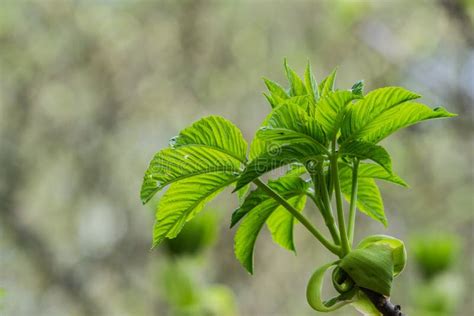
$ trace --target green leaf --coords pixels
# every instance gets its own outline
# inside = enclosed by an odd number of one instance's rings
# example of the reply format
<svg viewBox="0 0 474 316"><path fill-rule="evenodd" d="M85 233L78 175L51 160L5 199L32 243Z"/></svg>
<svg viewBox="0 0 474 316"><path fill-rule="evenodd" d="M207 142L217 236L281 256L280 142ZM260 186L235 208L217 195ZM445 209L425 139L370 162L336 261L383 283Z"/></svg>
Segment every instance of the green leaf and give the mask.
<svg viewBox="0 0 474 316"><path fill-rule="evenodd" d="M357 285L357 286L365 288L387 296L390 296L394 267L393 268L392 254L389 246L376 244L365 248L357 249L353 250L343 258L341 260L339 265L351 278Z"/></svg>
<svg viewBox="0 0 474 316"><path fill-rule="evenodd" d="M370 142L376 143L397 130L424 120L436 118L451 117L456 116L442 108L438 108L432 109L423 104L409 101L420 97L419 95L399 87L384 87L386 88L377 89L366 95L364 99L352 105L349 109L343 123L342 129L341 142L343 142L354 139L359 139Z"/></svg>
<svg viewBox="0 0 474 316"><path fill-rule="evenodd" d="M291 170L286 174L276 180L269 180L268 185L279 194L286 198L305 194L306 191L309 184L299 177L297 173L301 170L299 169ZM242 205L233 212L231 222L231 229L242 218L255 207L264 201L273 199L265 192L261 188L257 188L249 193L243 202Z"/></svg>
<svg viewBox="0 0 474 316"><path fill-rule="evenodd" d="M351 141L341 146L340 151L341 155L347 155L356 157L360 159L360 160L369 159L375 162L384 168L388 173L392 174L391 158L387 151L381 146L366 142L358 141Z"/></svg>
<svg viewBox="0 0 474 316"><path fill-rule="evenodd" d="M242 173L236 185L236 190L251 182L267 172L275 169L295 162L299 162L304 164L309 161L314 159L318 159L321 155L326 153L320 147L312 143L296 143L289 145L277 146L272 151L266 152L248 163L248 165Z"/></svg>
<svg viewBox="0 0 474 316"><path fill-rule="evenodd" d="M274 146L269 142L265 141L258 137L257 136L258 131L257 131L254 138L252 140L250 147L249 158L252 160L256 158L266 152L271 150ZM261 127L262 126L266 126L269 119L276 108L263 120Z"/></svg>
<svg viewBox="0 0 474 316"><path fill-rule="evenodd" d="M265 201L271 199L262 189L258 188L249 193L241 205L232 213L231 220L230 228L234 227L239 221L253 209ZM276 202L275 200L275 205L277 205Z"/></svg>
<svg viewBox="0 0 474 316"><path fill-rule="evenodd" d="M351 87L351 89L352 93L356 95L362 96L363 95L364 81L362 80L357 82Z"/></svg>
<svg viewBox="0 0 474 316"><path fill-rule="evenodd" d="M398 87L385 87L374 90L367 94L364 99L352 105L344 121L341 132L342 133L341 138L346 139L350 137L352 139L356 139L360 138L360 134L365 128L369 124L384 112L387 110L404 102L421 97L419 95L405 89Z"/></svg>
<svg viewBox="0 0 474 316"><path fill-rule="evenodd" d="M382 198L379 190L373 178L360 178L360 176L358 180L357 203L357 208L363 213L387 226L387 221L384 210ZM341 190L346 200L350 202L351 195L352 189L351 176L347 177L340 177Z"/></svg>
<svg viewBox="0 0 474 316"><path fill-rule="evenodd" d="M370 163L360 163L358 170L358 178L371 178L384 180L390 182L397 184L401 186L408 187L408 184L402 179L398 176L393 173L391 174L385 169L379 165ZM352 168L348 165L344 163L340 163L339 172L340 170L340 178L346 181L351 181L352 173Z"/></svg>
<svg viewBox="0 0 474 316"><path fill-rule="evenodd" d="M299 177L303 175L307 172L306 168L302 165L298 163L294 163L296 164L290 165L290 169L286 172L285 176L294 176Z"/></svg>
<svg viewBox="0 0 474 316"><path fill-rule="evenodd" d="M393 275L394 277L400 274L403 270L406 264L407 256L405 246L403 241L393 237L385 235L372 235L365 238L358 244L357 249L361 249L370 247L374 245L382 245L387 246L390 250L392 255L392 259L394 268Z"/></svg>
<svg viewBox="0 0 474 316"><path fill-rule="evenodd" d="M301 96L295 96L283 101L280 103L281 105L288 104L298 105L299 107L305 111L309 108L311 104L313 104L310 96L308 95L305 95Z"/></svg>
<svg viewBox="0 0 474 316"><path fill-rule="evenodd" d="M406 263L406 252L405 247L402 241L393 237L384 235L374 235L367 237L360 242L356 249L351 252L341 260L340 266L351 278L360 287L366 288L381 294L388 296L390 295L391 286L393 278L401 273ZM356 302L359 301L359 304L354 304L361 309L365 309L372 310L371 306L362 296L358 295Z"/></svg>
<svg viewBox="0 0 474 316"><path fill-rule="evenodd" d="M271 80L264 78L265 85L266 85L272 96L272 97L276 96L279 98L284 99L288 99L289 97L284 88L282 87L277 83Z"/></svg>
<svg viewBox="0 0 474 316"><path fill-rule="evenodd" d="M153 158L145 175L141 191L141 198L143 203L148 202L154 194L169 184L191 177L207 173L216 172L240 172L240 161L218 150L201 146L186 146L179 148L167 148L160 151Z"/></svg>
<svg viewBox="0 0 474 316"><path fill-rule="evenodd" d="M281 195L285 197L287 196L302 195L306 194L306 191L309 185L309 183L300 178L296 173L300 171L300 169L292 171L288 171L285 175L281 177L276 180L269 180L268 186Z"/></svg>
<svg viewBox="0 0 474 316"><path fill-rule="evenodd" d="M259 131L257 131L251 143L250 148L249 156L250 160L252 160L256 158L266 152L271 150L272 147L271 142L268 142L256 136Z"/></svg>
<svg viewBox="0 0 474 316"><path fill-rule="evenodd" d="M201 119L182 131L178 136L173 138L170 142L171 148L167 148L160 151L153 158L145 174L140 194L142 202L146 203L152 198L154 194L168 185L177 181L205 173L222 171L239 173L241 164L245 162L247 145L240 131L229 121L223 118L216 116L210 116Z"/></svg>
<svg viewBox="0 0 474 316"><path fill-rule="evenodd" d="M208 116L197 121L187 128L180 132L180 134L170 140L170 145L172 148L176 148L193 145L194 146L200 145L222 151L223 152L243 162L246 160L247 144L240 130L228 120L218 116Z"/></svg>
<svg viewBox="0 0 474 316"><path fill-rule="evenodd" d="M306 113L310 101L308 96L298 96L296 97L292 97L286 100L282 100L265 119L262 123L261 127L285 127L296 128L296 130L312 136L320 142L325 144L325 138L324 133L318 123L314 119L309 117ZM252 141L250 148L250 159L254 159L262 154L275 148L274 140L268 141L256 136ZM291 115L295 120L289 120L285 117L281 118L277 117L288 114ZM272 122L268 123L271 118L272 118ZM301 122L305 122L302 126ZM257 131L257 134L262 132ZM283 123L285 121L288 123Z"/></svg>
<svg viewBox="0 0 474 316"><path fill-rule="evenodd" d="M292 104L297 105L306 111L313 103L312 98L308 95L296 96L290 97L286 99L283 99L275 95L271 96L266 96L268 95L264 94L272 106L272 108L276 108L283 105L288 104Z"/></svg>
<svg viewBox="0 0 474 316"><path fill-rule="evenodd" d="M242 204L245 199L245 198L248 193L250 189L250 184L248 184L240 189L236 192L238 197L239 205Z"/></svg>
<svg viewBox="0 0 474 316"><path fill-rule="evenodd" d="M275 242L284 248L291 251L295 251L294 241L293 236L294 218L292 214L287 210L283 207L280 206L271 214L266 223L273 239ZM306 195L299 195L293 202L295 209L301 212L306 204Z"/></svg>
<svg viewBox="0 0 474 316"><path fill-rule="evenodd" d="M201 212L191 221L187 222L179 233L175 238L164 240L159 246L164 246L168 254L172 256L193 255L201 253L213 243L217 236L217 231L218 227L217 222L219 215L215 212Z"/></svg>
<svg viewBox="0 0 474 316"><path fill-rule="evenodd" d="M272 96L268 95L265 93L263 93L263 94L267 100L270 104L272 108L275 108L277 106L279 102L277 97Z"/></svg>
<svg viewBox="0 0 474 316"><path fill-rule="evenodd" d="M387 228L388 223L385 215L383 201L378 187L373 179L363 178L358 180L358 197L357 208L362 212L376 220L380 222ZM349 200L350 196L345 193L345 197ZM348 193L352 191L349 189Z"/></svg>
<svg viewBox="0 0 474 316"><path fill-rule="evenodd" d="M268 184L275 191L287 199L294 197L300 198L294 205L297 210L301 211L304 207L306 199L306 194L309 184L299 177L300 168L295 168L283 176L276 180L270 180ZM270 231L272 235L273 240L284 248L294 251L293 232L293 228L294 220L292 215L284 208L279 208L271 215L267 222ZM241 206L232 213L231 228L241 219L250 212L257 206L265 201L270 200L275 201L269 196L262 189L258 188L249 194ZM273 208L279 207L276 200Z"/></svg>
<svg viewBox="0 0 474 316"><path fill-rule="evenodd" d="M329 76L324 79L323 80L319 85L318 87L319 93L320 98L326 96L329 92L334 91L335 87L335 81L337 70L337 68L333 70Z"/></svg>
<svg viewBox="0 0 474 316"><path fill-rule="evenodd" d="M273 109L274 109L286 104L292 104L297 105L306 111L310 106L312 103L312 101L309 95L296 96L290 97L286 99L283 99L276 95L270 96L269 96L265 94L264 95L267 99L271 105Z"/></svg>
<svg viewBox="0 0 474 316"><path fill-rule="evenodd" d="M157 246L165 237L170 238L176 237L183 227L185 223L193 218L206 204L226 187L236 180L236 176L232 173L227 173L218 172L199 175L173 184L170 187L161 199L158 204L153 236L153 246Z"/></svg>
<svg viewBox="0 0 474 316"><path fill-rule="evenodd" d="M358 199L357 206L361 212L384 224L386 227L387 223L384 211L382 198L374 179L379 179L391 182L403 186L408 186L404 180L394 174L390 174L379 165L367 163L360 163L358 173ZM341 186L341 190L349 203L352 189L352 170L351 166L345 163L339 163L339 174Z"/></svg>
<svg viewBox="0 0 474 316"><path fill-rule="evenodd" d="M265 158L267 156L277 156L284 146L293 143L300 143L297 147L301 147L301 142L309 143L310 147L318 146L318 152L323 151L327 153L326 144L324 133L318 123L312 118L307 115L305 111L295 104L287 103L276 108L267 116L262 124L262 128L258 131L256 137L254 138L250 147L250 158L253 160Z"/></svg>
<svg viewBox="0 0 474 316"><path fill-rule="evenodd" d="M153 241L154 246L158 245L165 237L174 238L179 233L186 222L202 209L204 205L227 186L234 182L239 174L241 164L245 162L247 145L240 131L230 122L220 117L210 116L197 121L170 141L171 148L164 149L156 154L146 172L141 192L141 200L145 203L158 191L171 183L171 186L159 202L157 210Z"/></svg>
<svg viewBox="0 0 474 316"><path fill-rule="evenodd" d="M315 102L319 99L319 95L318 86L315 79L313 74L312 71L310 62L308 60L307 66L305 72L304 78L306 90L307 90L313 102Z"/></svg>
<svg viewBox="0 0 474 316"><path fill-rule="evenodd" d="M266 221L275 209L280 207L276 201L272 199L268 199L257 205L243 220L238 229L234 238L234 251L237 258L249 273L253 274L253 255L256 239L261 229ZM293 205L297 204L300 199L299 197L295 197L288 199L288 202Z"/></svg>
<svg viewBox="0 0 474 316"><path fill-rule="evenodd" d="M360 96L354 94L350 91L331 91L321 97L315 108L314 116L319 123L320 123L328 138L333 139L339 130L346 112L346 109L349 103L354 100L360 98ZM314 115L311 112L310 116Z"/></svg>
<svg viewBox="0 0 474 316"><path fill-rule="evenodd" d="M392 108L384 112L364 127L358 134L361 139L370 142L377 143L399 129L409 126L422 121L430 119L455 117L456 115L445 110L444 108L440 107L432 109L423 104L411 102L407 102Z"/></svg>
<svg viewBox="0 0 474 316"><path fill-rule="evenodd" d="M307 93L304 83L294 70L290 68L288 64L286 58L284 61L284 66L286 70L287 77L290 84L290 96L299 96L306 95Z"/></svg>
<svg viewBox="0 0 474 316"><path fill-rule="evenodd" d="M307 115L305 111L293 104L285 104L273 110L265 121L265 125L257 133L257 137L267 142L272 142L272 145L283 144L287 145L292 143L307 142L312 143L327 152L324 134L318 123Z"/></svg>
<svg viewBox="0 0 474 316"><path fill-rule="evenodd" d="M329 312L334 311L344 306L353 302L351 299L357 290L355 289L332 299L324 301L322 298L322 294L324 279L324 275L331 267L335 266L340 262L336 261L336 262L329 263L320 267L314 272L309 281L307 287L306 294L307 300L310 306L317 311L322 312Z"/></svg>

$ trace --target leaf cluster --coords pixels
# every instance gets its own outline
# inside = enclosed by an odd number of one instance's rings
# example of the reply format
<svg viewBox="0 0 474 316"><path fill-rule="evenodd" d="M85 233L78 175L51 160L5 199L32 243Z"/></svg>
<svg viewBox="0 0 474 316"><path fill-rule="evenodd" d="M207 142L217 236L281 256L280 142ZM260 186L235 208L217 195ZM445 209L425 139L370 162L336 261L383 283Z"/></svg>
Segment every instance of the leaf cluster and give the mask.
<svg viewBox="0 0 474 316"><path fill-rule="evenodd" d="M336 69L318 84L309 63L302 78L285 61L284 65L289 85L286 89L272 80L264 79L268 92L264 94L270 105L270 112L256 133L249 147L238 128L228 120L218 116L204 117L182 131L170 141L169 147L161 150L154 156L146 172L141 190L141 200L146 204L158 191L168 187L158 204L153 236L153 246L160 244L164 238L175 238L186 223L195 217L208 202L230 185L239 196L239 206L231 216L231 228L239 224L235 237L234 247L236 257L249 272L253 273L253 253L256 240L263 226L267 226L274 241L285 249L295 251L293 232L295 220L299 221L329 250L341 258L337 265L350 275L351 279L359 284L368 282L374 291L388 295L396 261L392 251L381 245L351 251L356 209L386 226L387 222L382 199L376 180L381 180L407 187L407 183L393 172L390 153L378 143L398 130L425 120L456 116L440 107L432 108L417 101L421 96L401 87L384 87L364 94L364 84L361 80L346 90L335 89ZM307 200L313 201L332 237L332 242L315 228L304 215ZM384 261L390 268L381 267L377 282L369 281L363 271ZM266 173L283 167L287 168L282 176L264 183L261 179ZM345 198L350 205L347 227L341 197ZM337 223L334 217L332 198L336 199Z"/></svg>

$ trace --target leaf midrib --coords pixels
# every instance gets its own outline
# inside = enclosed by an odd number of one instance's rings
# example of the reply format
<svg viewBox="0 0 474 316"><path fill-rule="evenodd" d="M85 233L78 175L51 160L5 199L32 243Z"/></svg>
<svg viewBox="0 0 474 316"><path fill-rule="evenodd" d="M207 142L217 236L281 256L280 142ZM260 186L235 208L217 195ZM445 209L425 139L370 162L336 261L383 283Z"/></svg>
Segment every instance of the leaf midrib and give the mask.
<svg viewBox="0 0 474 316"><path fill-rule="evenodd" d="M356 139L363 130L376 119L385 112L397 106L399 106L404 103L410 102L417 98L413 98L411 99L402 101L395 104L385 109L379 113L370 120L360 127L357 131L352 133L352 134L341 143L341 146L345 144L349 141ZM364 102L362 101L366 99L361 99L360 103L361 102ZM353 105L356 106L358 102L357 102Z"/></svg>
<svg viewBox="0 0 474 316"><path fill-rule="evenodd" d="M147 203L155 194L166 186L183 179L206 173L226 171L231 166L230 172L240 172L243 170L233 168L233 166L225 165L227 166L223 166L217 167L210 169L205 169L177 177L170 181L166 182L158 187L152 191L146 199L142 201L143 204ZM218 147L202 144L182 144L171 149L175 149L189 147L199 147L211 149L217 151L226 155L233 159L237 160L240 163L245 165L246 161L243 160L239 157L228 151L222 149Z"/></svg>
<svg viewBox="0 0 474 316"><path fill-rule="evenodd" d="M177 177L176 177L169 181L161 185L152 191L147 199L143 201L143 203L147 203L153 196L155 194L166 186L184 179L196 176L203 174L215 173L220 172L230 173L233 172L239 172L242 170L238 169L234 169L230 170L228 165L225 166L221 166L210 169L211 168L201 170Z"/></svg>
<svg viewBox="0 0 474 316"><path fill-rule="evenodd" d="M268 130L272 130L277 131L281 130L282 131L289 131L292 133L296 134L301 137L307 139L312 143L314 144L319 148L324 151L325 154L329 154L329 152L327 148L317 140L313 137L309 135L292 129L279 127L275 128L271 127L267 127ZM260 139L264 141L266 140Z"/></svg>
<svg viewBox="0 0 474 316"><path fill-rule="evenodd" d="M175 147L176 149L186 147L202 147L212 149L218 151L227 155L241 163L244 164L246 163L246 159L244 160L242 160L242 158L237 156L233 153L218 147L213 146L204 144L184 144L176 146Z"/></svg>
<svg viewBox="0 0 474 316"><path fill-rule="evenodd" d="M194 210L201 202L214 193L223 188L231 184L236 181L236 177L232 177L229 181L227 181L216 187L212 190L208 192L197 200L189 207L183 212L182 211L182 216L179 217L179 219L183 218L183 214L185 217L189 215L190 211ZM175 222L166 232L165 237L175 226ZM157 223L161 222L160 221L159 222L157 218Z"/></svg>

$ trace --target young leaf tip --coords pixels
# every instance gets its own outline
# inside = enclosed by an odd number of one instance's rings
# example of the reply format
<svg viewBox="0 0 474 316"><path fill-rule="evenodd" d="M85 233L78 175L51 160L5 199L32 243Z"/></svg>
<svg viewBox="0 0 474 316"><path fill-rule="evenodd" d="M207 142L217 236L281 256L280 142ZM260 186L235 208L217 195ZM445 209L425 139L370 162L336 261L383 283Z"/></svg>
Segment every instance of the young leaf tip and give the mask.
<svg viewBox="0 0 474 316"><path fill-rule="evenodd" d="M269 90L272 84L272 81L269 79L265 77L262 77L262 79L264 82L264 83Z"/></svg>
<svg viewBox="0 0 474 316"><path fill-rule="evenodd" d="M443 117L457 117L458 115L459 114L452 113L448 111L443 107L441 106L439 106L432 109L434 110L432 111L441 113L445 116Z"/></svg>
<svg viewBox="0 0 474 316"><path fill-rule="evenodd" d="M240 208L238 208L232 213L231 218L231 222L229 226L229 229L232 229L240 220L242 216L239 213Z"/></svg>
<svg viewBox="0 0 474 316"><path fill-rule="evenodd" d="M157 240L153 235L152 245L150 249L150 251L154 250L161 242L161 240Z"/></svg>
<svg viewBox="0 0 474 316"><path fill-rule="evenodd" d="M362 96L363 92L364 85L364 81L362 80L361 80L357 82L352 86L351 90L353 94Z"/></svg>

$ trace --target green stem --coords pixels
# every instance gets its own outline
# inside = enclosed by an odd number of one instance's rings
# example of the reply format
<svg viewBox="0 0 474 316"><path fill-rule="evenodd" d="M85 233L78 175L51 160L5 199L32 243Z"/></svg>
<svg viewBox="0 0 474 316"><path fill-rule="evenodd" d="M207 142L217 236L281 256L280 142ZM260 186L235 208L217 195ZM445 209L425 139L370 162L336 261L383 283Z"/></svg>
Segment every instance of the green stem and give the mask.
<svg viewBox="0 0 474 316"><path fill-rule="evenodd" d="M331 232L332 235L334 230L334 234L333 236L335 243L339 245L341 242L340 237L340 233L337 228L335 222L333 215L333 212L328 192L326 185L326 182L321 169L321 173L319 177L319 178L321 185L322 192L321 192L323 204L325 208L326 212L326 214L325 221L326 219L326 224Z"/></svg>
<svg viewBox="0 0 474 316"><path fill-rule="evenodd" d="M348 235L349 243L352 245L354 237L355 222L356 216L357 192L358 190L358 173L359 161L356 157L353 162L352 179L352 183L351 196L350 205L349 218Z"/></svg>
<svg viewBox="0 0 474 316"><path fill-rule="evenodd" d="M336 141L333 141L333 151L330 157L331 169L331 175L333 180L336 200L337 214L339 228L339 232L341 237L341 244L342 248L343 256L350 252L351 247L350 246L347 237L347 232L344 217L343 206L340 185L339 181L338 160L338 154L335 149Z"/></svg>
<svg viewBox="0 0 474 316"><path fill-rule="evenodd" d="M325 223L328 228L328 229L331 234L332 238L336 245L340 245L340 240L339 233L335 224L335 222L331 212L324 206L324 202L323 202L314 195L312 194L308 194L308 195L313 201L320 211L324 219Z"/></svg>
<svg viewBox="0 0 474 316"><path fill-rule="evenodd" d="M259 179L255 179L254 183L263 190L271 197L277 201L281 205L284 207L304 226L330 251L336 255L340 257L340 248L329 241L312 225L304 215L297 210L275 191Z"/></svg>
<svg viewBox="0 0 474 316"><path fill-rule="evenodd" d="M329 191L329 201L333 200L332 199L332 194L334 190L334 184L333 179L331 175L332 172L329 167L328 169L329 185L328 193Z"/></svg>

